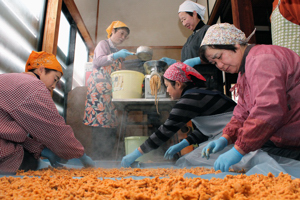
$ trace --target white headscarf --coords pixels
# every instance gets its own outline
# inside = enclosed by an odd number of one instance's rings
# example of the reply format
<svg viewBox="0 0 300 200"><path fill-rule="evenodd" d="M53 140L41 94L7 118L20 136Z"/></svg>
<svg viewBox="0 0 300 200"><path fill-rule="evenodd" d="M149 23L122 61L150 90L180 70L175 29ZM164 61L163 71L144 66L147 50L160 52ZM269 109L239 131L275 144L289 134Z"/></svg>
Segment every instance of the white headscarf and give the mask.
<svg viewBox="0 0 300 200"><path fill-rule="evenodd" d="M204 20L205 10L206 12L206 7L203 6L190 0L185 0L179 7L178 13L183 12L191 12L196 11L200 16L202 20Z"/></svg>

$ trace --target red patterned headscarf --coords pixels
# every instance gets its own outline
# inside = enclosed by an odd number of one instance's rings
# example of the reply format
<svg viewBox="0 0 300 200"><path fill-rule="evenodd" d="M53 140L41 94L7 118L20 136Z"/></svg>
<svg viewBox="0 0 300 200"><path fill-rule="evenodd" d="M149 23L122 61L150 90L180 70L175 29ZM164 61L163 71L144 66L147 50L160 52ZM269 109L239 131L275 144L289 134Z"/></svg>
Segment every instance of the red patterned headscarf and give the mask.
<svg viewBox="0 0 300 200"><path fill-rule="evenodd" d="M191 74L192 75L201 80L206 81L206 79L197 71L193 68L181 62L178 62L173 64L165 71L164 76L165 78L173 81L186 82L192 82L191 78Z"/></svg>

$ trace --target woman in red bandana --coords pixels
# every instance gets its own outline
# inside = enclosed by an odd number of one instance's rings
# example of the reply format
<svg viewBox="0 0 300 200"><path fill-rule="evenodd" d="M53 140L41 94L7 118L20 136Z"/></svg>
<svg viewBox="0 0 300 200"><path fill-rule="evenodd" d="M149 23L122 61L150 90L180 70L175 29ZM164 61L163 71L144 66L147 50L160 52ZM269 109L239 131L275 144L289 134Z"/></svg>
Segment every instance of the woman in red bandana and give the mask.
<svg viewBox="0 0 300 200"><path fill-rule="evenodd" d="M188 122L192 120L195 130L179 143L171 147L166 151L165 156L166 159L172 159L175 154L188 146L194 144L199 144L220 134L225 125L229 122L232 116L232 112L236 104L236 103L217 90L208 90L205 85L205 78L197 71L193 68L183 63L179 62L172 65L168 68L164 74L164 82L167 88L167 91L173 100L179 100L172 109L168 118L165 123L160 126L157 131L152 134L143 144L132 153L123 157L121 164L122 167L128 167L138 158L144 154L156 149L165 142L169 140L174 134Z"/></svg>

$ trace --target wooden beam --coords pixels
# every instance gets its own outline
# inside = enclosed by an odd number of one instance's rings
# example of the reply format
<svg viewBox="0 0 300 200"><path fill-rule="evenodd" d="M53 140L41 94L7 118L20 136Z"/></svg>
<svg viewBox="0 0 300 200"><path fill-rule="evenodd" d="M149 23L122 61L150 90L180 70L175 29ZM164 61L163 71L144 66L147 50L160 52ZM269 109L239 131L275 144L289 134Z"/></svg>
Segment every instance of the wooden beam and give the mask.
<svg viewBox="0 0 300 200"><path fill-rule="evenodd" d="M92 39L87 29L76 5L74 1L75 0L64 0L64 2L72 17L76 24L78 29L87 45L89 49L90 54L94 52L95 46L95 44Z"/></svg>
<svg viewBox="0 0 300 200"><path fill-rule="evenodd" d="M42 50L49 53L56 55L57 49L57 45L59 29L60 18L62 5L62 0L48 0L45 25L43 40Z"/></svg>
<svg viewBox="0 0 300 200"><path fill-rule="evenodd" d="M250 34L251 34L254 29L255 28L254 23L253 13L252 4L251 0L231 0L232 11L233 23L236 27L242 30L246 35L247 38ZM250 39L249 43L256 43L255 35Z"/></svg>
<svg viewBox="0 0 300 200"><path fill-rule="evenodd" d="M216 1L213 8L208 21L207 23L208 25L212 25L216 23L220 15L221 5L222 0L216 0Z"/></svg>
<svg viewBox="0 0 300 200"><path fill-rule="evenodd" d="M100 0L98 0L97 3L97 8L96 23L95 38L95 43L97 41L98 33L98 26L99 14L99 10Z"/></svg>

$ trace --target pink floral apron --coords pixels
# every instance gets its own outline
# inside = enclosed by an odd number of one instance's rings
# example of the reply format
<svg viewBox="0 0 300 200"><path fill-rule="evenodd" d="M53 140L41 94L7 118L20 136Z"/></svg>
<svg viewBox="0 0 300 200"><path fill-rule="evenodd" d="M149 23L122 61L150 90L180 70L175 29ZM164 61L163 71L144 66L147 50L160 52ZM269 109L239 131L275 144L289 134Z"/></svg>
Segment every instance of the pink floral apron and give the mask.
<svg viewBox="0 0 300 200"><path fill-rule="evenodd" d="M86 125L97 127L110 128L115 128L118 124L117 116L117 112L116 108L112 102L112 80L110 76L112 72L116 71L121 69L121 65L122 63L121 59L117 59L112 65L108 66L101 67L98 69L94 68L93 71L89 77L87 83L88 86L87 97L85 104L85 110L83 122Z"/></svg>

